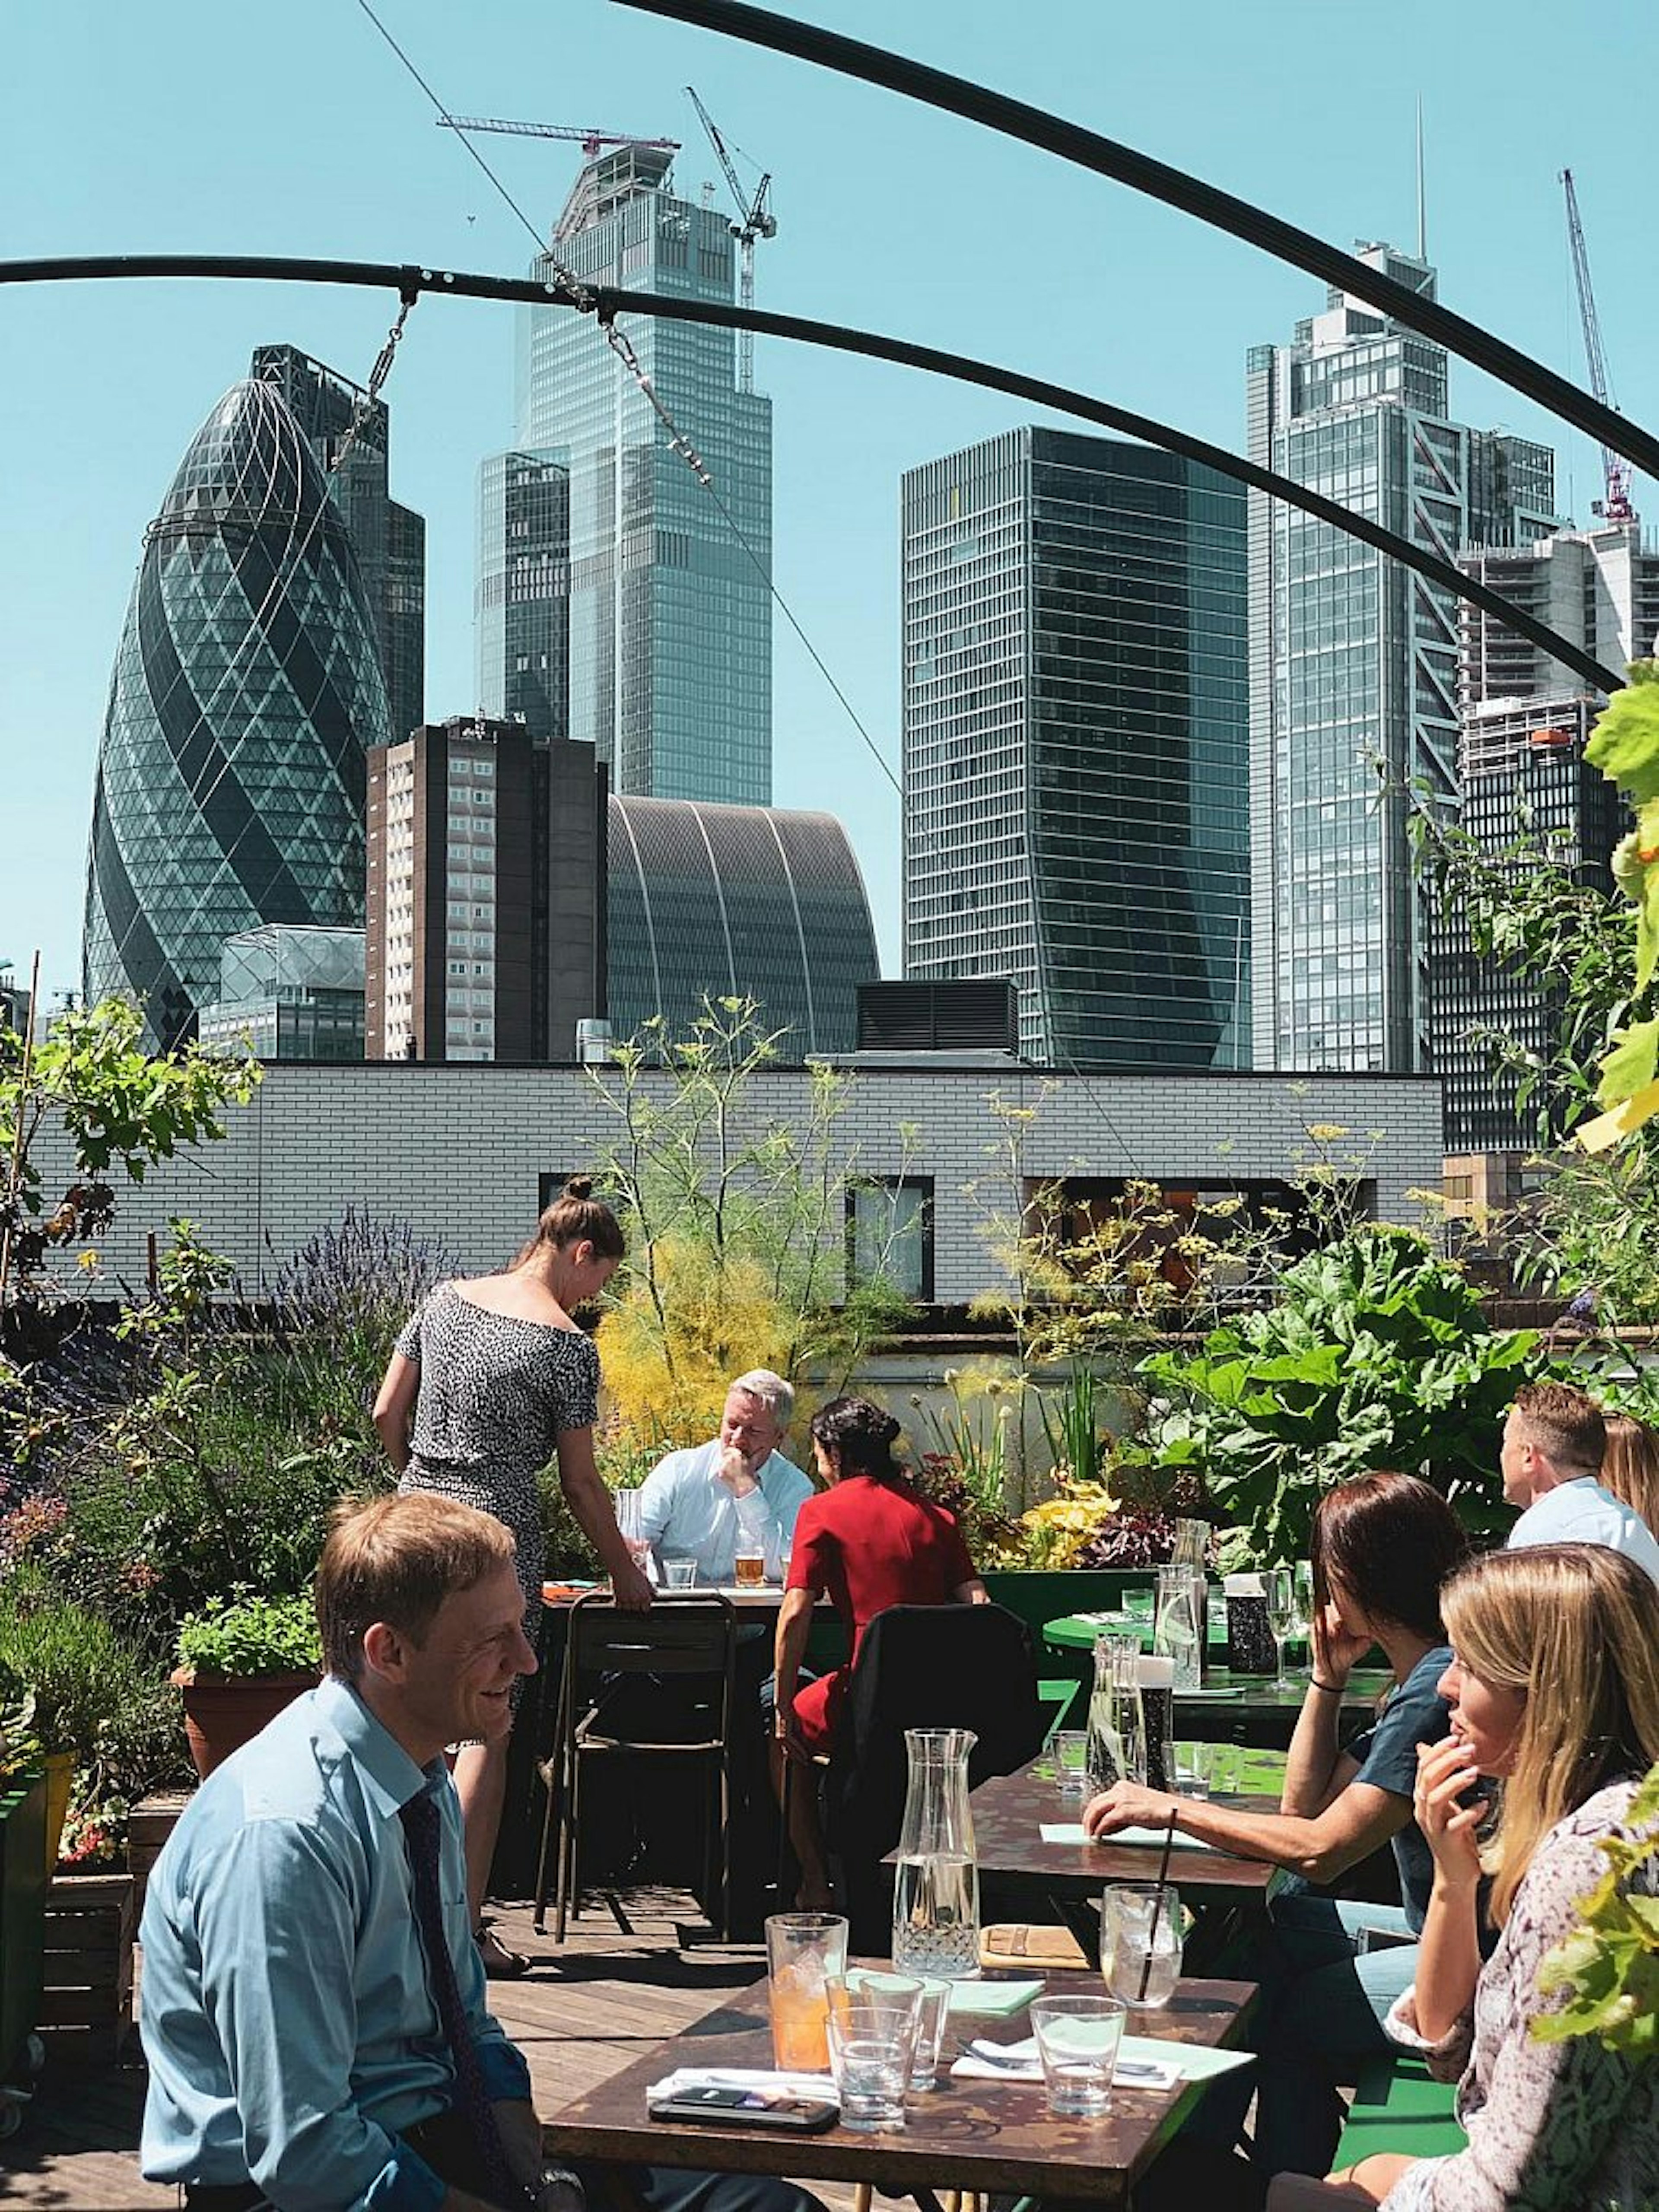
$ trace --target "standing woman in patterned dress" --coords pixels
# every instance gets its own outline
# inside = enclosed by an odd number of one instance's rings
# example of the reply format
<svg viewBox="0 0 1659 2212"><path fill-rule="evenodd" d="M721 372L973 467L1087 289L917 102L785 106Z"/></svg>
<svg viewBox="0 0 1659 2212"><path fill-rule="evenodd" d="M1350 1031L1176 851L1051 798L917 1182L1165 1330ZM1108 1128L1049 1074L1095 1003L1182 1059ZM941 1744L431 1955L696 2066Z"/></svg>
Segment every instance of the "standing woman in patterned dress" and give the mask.
<svg viewBox="0 0 1659 2212"><path fill-rule="evenodd" d="M623 1233L610 1208L592 1198L589 1179L574 1177L540 1218L536 1233L504 1273L439 1284L399 1334L373 1411L375 1425L404 1491L432 1491L495 1515L514 1533L527 1638L537 1644L544 1565L544 1534L538 1475L556 1452L561 1486L571 1510L609 1572L618 1604L629 1610L649 1607L653 1588L621 1539L608 1492L597 1471L592 1437L600 1368L595 1347L571 1316L604 1288L624 1253ZM469 1905L489 1971L498 1977L522 1972L529 1964L483 1930L480 1915L505 1799L507 1738L462 1747L454 1770L465 1822Z"/></svg>

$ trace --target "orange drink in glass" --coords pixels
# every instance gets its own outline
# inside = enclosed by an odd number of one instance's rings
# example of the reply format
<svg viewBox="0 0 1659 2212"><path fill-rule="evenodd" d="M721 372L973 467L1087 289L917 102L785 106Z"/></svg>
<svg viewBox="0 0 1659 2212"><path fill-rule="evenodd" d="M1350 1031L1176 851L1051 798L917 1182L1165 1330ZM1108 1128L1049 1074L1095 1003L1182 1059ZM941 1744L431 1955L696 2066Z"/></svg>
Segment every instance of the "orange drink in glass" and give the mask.
<svg viewBox="0 0 1659 2212"><path fill-rule="evenodd" d="M769 2004L775 2063L780 2070L790 2072L828 2072L830 2066L827 2027L830 1984L845 1975L848 1924L842 1916L802 1913L770 1916L766 1922Z"/></svg>

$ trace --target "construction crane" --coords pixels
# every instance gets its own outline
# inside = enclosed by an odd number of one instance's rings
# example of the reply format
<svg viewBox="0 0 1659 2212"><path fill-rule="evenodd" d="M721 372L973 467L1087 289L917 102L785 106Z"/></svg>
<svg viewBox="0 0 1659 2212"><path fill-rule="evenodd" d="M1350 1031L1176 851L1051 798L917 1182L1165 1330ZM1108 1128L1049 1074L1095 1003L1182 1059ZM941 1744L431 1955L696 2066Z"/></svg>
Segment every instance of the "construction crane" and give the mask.
<svg viewBox="0 0 1659 2212"><path fill-rule="evenodd" d="M1570 245L1579 303L1589 375L1592 392L1603 405L1615 405L1607 370L1585 241L1571 170L1565 169L1559 173L1565 190ZM1605 492L1601 500L1592 503L1592 511L1615 525L1629 525L1637 519L1631 498L1632 471L1629 463L1604 443L1601 448Z"/></svg>
<svg viewBox="0 0 1659 2212"><path fill-rule="evenodd" d="M637 144L659 150L678 152L681 142L604 131L593 126L562 126L494 118L465 118L445 114L436 118L438 125L462 132L471 131L532 137L580 143L589 160L606 145Z"/></svg>
<svg viewBox="0 0 1659 2212"><path fill-rule="evenodd" d="M765 206L772 176L763 173L752 196L746 196L723 137L693 87L685 88L723 171L739 218L727 226L739 245L739 305L748 310L755 305L754 251L757 238L772 239L778 228L776 219ZM751 330L739 332L738 389L746 392L753 390L754 337Z"/></svg>

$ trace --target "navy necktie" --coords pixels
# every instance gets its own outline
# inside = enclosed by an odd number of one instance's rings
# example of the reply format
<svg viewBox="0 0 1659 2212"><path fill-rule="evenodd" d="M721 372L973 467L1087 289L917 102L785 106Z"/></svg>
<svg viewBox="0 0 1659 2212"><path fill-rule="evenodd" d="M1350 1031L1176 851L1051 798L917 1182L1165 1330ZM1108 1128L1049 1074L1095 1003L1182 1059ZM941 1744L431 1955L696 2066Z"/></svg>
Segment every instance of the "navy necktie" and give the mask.
<svg viewBox="0 0 1659 2212"><path fill-rule="evenodd" d="M480 2173L490 2198L504 2208L528 2203L530 2194L510 2173L491 2101L488 2094L445 1931L440 1886L441 1817L436 1799L424 1790L400 1808L413 1875L415 1911L426 1956L429 1983L456 2074L456 2109L467 2122L477 2148Z"/></svg>

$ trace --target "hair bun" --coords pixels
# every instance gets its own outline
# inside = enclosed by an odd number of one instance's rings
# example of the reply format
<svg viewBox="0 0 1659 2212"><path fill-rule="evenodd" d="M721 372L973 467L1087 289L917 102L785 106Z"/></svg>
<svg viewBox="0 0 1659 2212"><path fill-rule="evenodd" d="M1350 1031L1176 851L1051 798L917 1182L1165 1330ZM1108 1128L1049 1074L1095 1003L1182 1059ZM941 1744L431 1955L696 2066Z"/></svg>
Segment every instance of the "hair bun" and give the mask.
<svg viewBox="0 0 1659 2212"><path fill-rule="evenodd" d="M580 1202L586 1202L591 1199L593 1187L591 1177L581 1176L571 1176L564 1185L561 1194L563 1198Z"/></svg>

